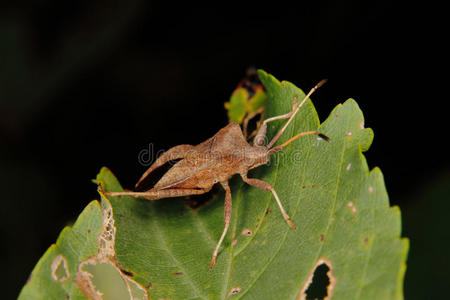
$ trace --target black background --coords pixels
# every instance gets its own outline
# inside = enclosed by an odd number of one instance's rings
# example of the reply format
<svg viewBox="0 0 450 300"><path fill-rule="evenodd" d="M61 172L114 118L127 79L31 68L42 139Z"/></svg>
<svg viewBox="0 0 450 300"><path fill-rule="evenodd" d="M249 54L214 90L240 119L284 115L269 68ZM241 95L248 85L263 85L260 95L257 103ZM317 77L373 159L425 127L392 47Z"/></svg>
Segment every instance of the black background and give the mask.
<svg viewBox="0 0 450 300"><path fill-rule="evenodd" d="M71 224L90 200L97 198L96 187L91 181L102 166L109 166L125 187L132 187L146 168L138 163L138 153L152 142L155 150L166 149L177 144L196 144L209 137L228 122L223 106L249 66L262 68L281 80L289 80L306 91L323 77L330 80L313 98L321 120L325 119L334 106L350 98L356 99L365 115L366 125L375 131L375 140L366 155L370 167L381 166L392 204L399 205L403 212L404 234L412 239L404 292L408 299L438 296L448 282L448 275L438 272L450 266L443 244L428 237L430 232L447 242L448 234L435 232L445 228L445 214L437 217L428 214L433 196L433 211L442 212L441 206L449 197L450 166L447 151L448 126L444 125L447 112L445 97L436 92L442 67L440 37L434 38L441 28L436 12L440 9L390 1L311 1L291 3L213 4L206 6L173 3L159 4L143 1L66 1L43 0L0 5L0 118L1 256L4 263L2 275L7 297L16 297L36 262L65 226ZM427 197L438 183L442 193ZM430 248L442 250L431 254Z"/></svg>

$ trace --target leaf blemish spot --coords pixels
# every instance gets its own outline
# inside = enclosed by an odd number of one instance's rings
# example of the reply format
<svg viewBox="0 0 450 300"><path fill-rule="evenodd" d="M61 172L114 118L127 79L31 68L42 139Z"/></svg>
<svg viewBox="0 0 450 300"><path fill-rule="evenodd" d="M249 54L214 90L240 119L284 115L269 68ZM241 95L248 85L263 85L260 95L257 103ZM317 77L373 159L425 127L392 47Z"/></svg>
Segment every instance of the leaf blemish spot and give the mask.
<svg viewBox="0 0 450 300"><path fill-rule="evenodd" d="M351 136L354 134L350 131L346 133L346 136L350 137Z"/></svg>
<svg viewBox="0 0 450 300"><path fill-rule="evenodd" d="M370 185L368 189L369 193L372 193L374 190L375 189L371 186Z"/></svg>
<svg viewBox="0 0 450 300"><path fill-rule="evenodd" d="M347 172L348 171L351 169L352 163L349 163L346 168Z"/></svg>
<svg viewBox="0 0 450 300"><path fill-rule="evenodd" d="M236 245L237 241L238 240L234 239L231 244L231 246L232 246Z"/></svg>
<svg viewBox="0 0 450 300"><path fill-rule="evenodd" d="M351 208L352 215L353 213L354 215L357 211L356 207L352 201L349 201L347 205L350 209Z"/></svg>
<svg viewBox="0 0 450 300"><path fill-rule="evenodd" d="M364 121L361 121L359 124L359 127L362 131L364 128Z"/></svg>
<svg viewBox="0 0 450 300"><path fill-rule="evenodd" d="M272 210L268 208L267 210L266 208L265 215L266 216L271 213Z"/></svg>
<svg viewBox="0 0 450 300"><path fill-rule="evenodd" d="M320 236L320 241L323 242L325 238L325 236L326 235L322 234Z"/></svg>
<svg viewBox="0 0 450 300"><path fill-rule="evenodd" d="M364 243L367 244L369 243L369 238L367 237L364 238Z"/></svg>
<svg viewBox="0 0 450 300"><path fill-rule="evenodd" d="M173 274L171 275L177 275L177 276L185 274L184 273L179 271L175 271L171 273Z"/></svg>
<svg viewBox="0 0 450 300"><path fill-rule="evenodd" d="M253 236L253 231L251 229L247 228L245 228L241 233L242 236Z"/></svg>
<svg viewBox="0 0 450 300"><path fill-rule="evenodd" d="M229 293L228 292L228 297L234 295L238 294L242 289L241 287L232 287Z"/></svg>
<svg viewBox="0 0 450 300"><path fill-rule="evenodd" d="M51 266L51 275L53 280L62 283L69 279L70 275L66 258L63 255L59 254L53 259Z"/></svg>

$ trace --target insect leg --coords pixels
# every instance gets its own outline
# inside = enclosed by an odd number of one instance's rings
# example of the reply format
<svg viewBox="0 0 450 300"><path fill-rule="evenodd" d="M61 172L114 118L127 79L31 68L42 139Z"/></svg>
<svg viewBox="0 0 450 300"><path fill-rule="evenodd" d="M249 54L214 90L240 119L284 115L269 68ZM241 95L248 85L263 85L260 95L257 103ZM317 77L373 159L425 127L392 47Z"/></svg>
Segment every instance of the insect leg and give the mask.
<svg viewBox="0 0 450 300"><path fill-rule="evenodd" d="M288 121L285 123L281 130L278 131L276 135L272 138L271 142L267 145L267 148L271 148L279 138L285 130L289 124L295 116L299 110L310 96L327 81L325 80L321 80L317 85L312 88L309 92L303 99L301 103L297 106L293 110L290 114Z"/></svg>
<svg viewBox="0 0 450 300"><path fill-rule="evenodd" d="M265 120L263 122L256 135L254 139L253 145L256 146L263 146L264 140L266 136L267 128L267 123L277 120L290 118L294 112L297 106L297 97L295 97L293 103L292 111L286 114L281 115L272 117Z"/></svg>
<svg viewBox="0 0 450 300"><path fill-rule="evenodd" d="M260 107L255 111L249 114L244 118L243 123L243 132L244 136L246 139L251 138L255 133L256 135L256 131L257 130L253 131L249 136L247 130L249 121L258 115L262 115L261 116L262 119L263 111L263 107ZM257 129L262 121L260 120L257 125Z"/></svg>
<svg viewBox="0 0 450 300"><path fill-rule="evenodd" d="M213 253L211 262L209 267L211 271L214 266L216 262L216 258L221 245L228 230L230 223L231 218L232 204L231 191L227 181L221 183L226 193L225 197L224 214L224 222L225 224L223 232L217 245Z"/></svg>
<svg viewBox="0 0 450 300"><path fill-rule="evenodd" d="M296 227L284 209L278 196L276 192L270 184L266 182L259 179L253 178L249 178L248 179L247 174L241 174L242 180L250 185L251 185L260 189L272 192L279 207L281 211L282 215L284 219L291 228L296 229Z"/></svg>
<svg viewBox="0 0 450 300"><path fill-rule="evenodd" d="M185 157L186 153L194 148L194 146L190 145L179 145L174 147L173 147L168 150L159 157L157 159L141 177L134 187L136 187L153 171L159 167L163 166L166 163L172 160L179 159Z"/></svg>
<svg viewBox="0 0 450 300"><path fill-rule="evenodd" d="M164 198L179 197L183 196L203 194L209 191L211 189L189 189L174 188L170 189L154 190L152 189L145 192L133 192L129 191L121 192L108 192L102 191L105 195L110 196L129 196L137 198L141 197L145 198L149 200L156 200Z"/></svg>

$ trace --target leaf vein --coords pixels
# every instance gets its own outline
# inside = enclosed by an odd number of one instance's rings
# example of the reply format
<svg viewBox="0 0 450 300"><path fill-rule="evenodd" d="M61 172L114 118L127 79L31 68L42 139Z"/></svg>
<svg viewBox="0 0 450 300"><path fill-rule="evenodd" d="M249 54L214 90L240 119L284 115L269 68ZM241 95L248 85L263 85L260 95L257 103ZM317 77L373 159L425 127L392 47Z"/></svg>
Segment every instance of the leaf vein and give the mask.
<svg viewBox="0 0 450 300"><path fill-rule="evenodd" d="M359 285L356 299L360 299L362 289L364 285L364 282L366 278L367 274L367 270L369 262L372 252L373 240L372 240L370 242L370 243L367 255L366 254L365 264L363 269L363 273L361 277L361 280ZM371 237L373 239L373 233L375 232L375 219L376 213L375 215L375 210L371 207L370 212L371 210L372 216ZM363 192L366 189L362 189Z"/></svg>
<svg viewBox="0 0 450 300"><path fill-rule="evenodd" d="M231 276L232 272L231 272L234 259L234 254L233 252L234 246L231 246L230 263L229 261L228 269L226 277L227 279L223 282L225 283L224 288L224 295L223 299L227 299L227 293L229 285L231 281ZM238 209L242 201L242 195L243 194L239 193L236 196L236 200L239 199L239 201L235 201L236 204L238 204L235 209L234 215L237 216L239 211ZM234 237L236 233L237 221L237 217L234 218L234 219L232 231L232 237ZM243 183L241 181L240 187L238 191L242 190Z"/></svg>
<svg viewBox="0 0 450 300"><path fill-rule="evenodd" d="M156 218L152 218L155 230L157 232L156 236L161 242L161 244L164 248L171 260L174 262L175 266L179 267L185 276L183 276L184 281L186 281L191 287L195 294L199 297L203 299L207 299L207 297L201 294L200 290L196 287L188 273L177 258L176 258L167 244L167 242L161 229ZM154 206L150 205L153 213L154 211Z"/></svg>
<svg viewBox="0 0 450 300"><path fill-rule="evenodd" d="M241 294L240 294L238 299L240 299L246 295L265 271L275 258L279 252L286 238L290 228L284 229L284 233L281 244L280 242L278 248L273 255L264 266L263 266L261 271L250 284L246 290ZM274 183L273 186L276 186L277 184L279 169L280 164L278 164L275 169L274 174L274 180L273 178ZM294 119L291 128L296 128L295 123L296 119ZM291 137L292 135L292 131L295 129L291 129ZM268 196L272 196L271 192Z"/></svg>

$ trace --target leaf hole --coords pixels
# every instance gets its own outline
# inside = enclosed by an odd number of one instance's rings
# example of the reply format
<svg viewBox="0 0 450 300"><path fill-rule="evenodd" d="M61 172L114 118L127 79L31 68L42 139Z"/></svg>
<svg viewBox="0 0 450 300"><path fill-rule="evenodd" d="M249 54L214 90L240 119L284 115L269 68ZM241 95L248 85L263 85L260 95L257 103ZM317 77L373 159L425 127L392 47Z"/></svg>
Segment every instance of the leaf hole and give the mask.
<svg viewBox="0 0 450 300"><path fill-rule="evenodd" d="M330 260L326 258L320 258L314 266L311 271L301 290L300 291L297 296L297 300L324 300L331 299L334 288L336 284L336 279L332 273L332 265Z"/></svg>
<svg viewBox="0 0 450 300"><path fill-rule="evenodd" d="M312 281L309 286L307 290L305 291L306 295L306 299L325 299L328 295L327 288L330 283L330 279L327 274L331 269L324 263L316 267L313 276Z"/></svg>

